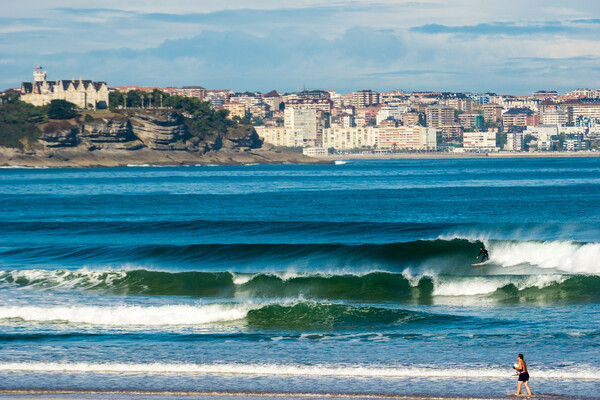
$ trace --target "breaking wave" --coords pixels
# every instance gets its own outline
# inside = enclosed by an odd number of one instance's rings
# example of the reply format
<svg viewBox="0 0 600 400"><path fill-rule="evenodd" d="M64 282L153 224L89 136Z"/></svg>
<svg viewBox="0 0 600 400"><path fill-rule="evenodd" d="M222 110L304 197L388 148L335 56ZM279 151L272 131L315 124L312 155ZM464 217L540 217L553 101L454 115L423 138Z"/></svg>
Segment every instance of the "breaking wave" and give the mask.
<svg viewBox="0 0 600 400"><path fill-rule="evenodd" d="M219 272L174 272L143 270L59 270L16 270L0 272L0 287L10 287L34 290L46 290L65 291L82 290L125 295L185 296L204 298L231 299L296 299L412 302L427 302L434 298L445 297L478 296L500 301L519 301L600 300L600 275L545 274L518 275L508 274L468 275L426 274L412 275L408 272L400 273L378 271L362 274L282 273L247 273Z"/></svg>
<svg viewBox="0 0 600 400"><path fill-rule="evenodd" d="M188 269L200 266L204 269L229 270L243 270L247 267L259 272L294 269L309 272L347 269L354 273L377 270L400 272L406 268L433 268L436 273L452 274L470 271L480 246L485 245L490 252L490 264L504 268L527 266L552 270L563 273L600 274L600 265L596 261L600 256L600 242L488 240L471 240L455 238L451 239L421 240L398 243L350 245L346 244L207 244L185 245L93 246L15 247L0 248L0 260L4 264L48 265L57 263L65 265L106 265L147 264Z"/></svg>
<svg viewBox="0 0 600 400"><path fill-rule="evenodd" d="M108 307L96 306L16 306L0 307L0 321L17 323L28 322L63 324L78 324L117 327L195 327L213 324L236 323L253 329L296 329L341 330L371 329L375 326L386 326L413 323L440 323L459 322L469 318L456 316L434 314L398 309L311 302L256 304L214 304L194 306L190 305L156 306L112 306Z"/></svg>

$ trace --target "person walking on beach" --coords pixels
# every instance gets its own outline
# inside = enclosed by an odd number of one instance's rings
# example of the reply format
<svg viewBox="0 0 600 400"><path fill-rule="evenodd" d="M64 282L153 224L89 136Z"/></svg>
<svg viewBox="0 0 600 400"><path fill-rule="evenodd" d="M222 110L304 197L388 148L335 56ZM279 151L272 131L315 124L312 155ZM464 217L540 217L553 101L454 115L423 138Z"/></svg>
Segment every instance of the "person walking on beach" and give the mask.
<svg viewBox="0 0 600 400"><path fill-rule="evenodd" d="M480 253L475 257L478 258L482 255L481 260L480 262L482 263L489 259L489 255L487 250L483 247L484 246L480 247Z"/></svg>
<svg viewBox="0 0 600 400"><path fill-rule="evenodd" d="M528 395L532 394L528 383L529 379L529 376L526 363L523 358L523 354L518 354L518 362L513 368L517 371L518 377L518 383L517 387L516 396L521 394L522 385L524 384L527 391Z"/></svg>

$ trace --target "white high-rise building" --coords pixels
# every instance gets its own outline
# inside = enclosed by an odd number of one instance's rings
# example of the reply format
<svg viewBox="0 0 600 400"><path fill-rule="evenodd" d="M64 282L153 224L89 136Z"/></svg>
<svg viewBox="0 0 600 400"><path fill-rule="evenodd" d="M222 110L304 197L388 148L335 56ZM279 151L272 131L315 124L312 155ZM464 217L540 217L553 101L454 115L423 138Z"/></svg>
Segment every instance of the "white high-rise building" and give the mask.
<svg viewBox="0 0 600 400"><path fill-rule="evenodd" d="M328 128L323 130L323 148L334 148L337 150L348 150L366 148L372 148L375 144L376 134L378 130L374 127L367 126L365 127L336 127Z"/></svg>
<svg viewBox="0 0 600 400"><path fill-rule="evenodd" d="M379 126L381 122L389 118L391 118L397 121L402 121L404 113L406 112L406 107L382 107L378 112L376 118L376 124Z"/></svg>
<svg viewBox="0 0 600 400"><path fill-rule="evenodd" d="M425 150L429 151L436 150L436 129L431 127L411 126L400 126L396 127L392 127L378 128L378 133L376 137L377 149L400 150Z"/></svg>
<svg viewBox="0 0 600 400"><path fill-rule="evenodd" d="M504 150L509 151L519 152L523 150L523 134L521 133L514 133L510 132L512 133L507 133L507 142L504 147Z"/></svg>
<svg viewBox="0 0 600 400"><path fill-rule="evenodd" d="M486 132L464 132L463 137L463 146L465 150L479 152L491 152L497 150L496 143L496 131L488 131Z"/></svg>
<svg viewBox="0 0 600 400"><path fill-rule="evenodd" d="M540 113L540 124L545 125L560 125L568 123L568 116L565 110L557 109L551 109Z"/></svg>
<svg viewBox="0 0 600 400"><path fill-rule="evenodd" d="M320 126L320 122L317 116L317 111L313 109L308 109L286 108L284 112L284 125L286 129L289 129L303 132L303 137L306 144L314 146L320 146L321 144L322 129Z"/></svg>
<svg viewBox="0 0 600 400"><path fill-rule="evenodd" d="M259 137L265 142L276 146L293 147L304 147L305 143L304 137L304 133L302 130L290 129L283 127L271 127L257 126L255 129Z"/></svg>
<svg viewBox="0 0 600 400"><path fill-rule="evenodd" d="M528 127L526 131L524 131L523 135L531 135L536 138L538 151L548 151L552 149L552 136L559 135L560 125L555 124L553 125L546 125L532 126Z"/></svg>

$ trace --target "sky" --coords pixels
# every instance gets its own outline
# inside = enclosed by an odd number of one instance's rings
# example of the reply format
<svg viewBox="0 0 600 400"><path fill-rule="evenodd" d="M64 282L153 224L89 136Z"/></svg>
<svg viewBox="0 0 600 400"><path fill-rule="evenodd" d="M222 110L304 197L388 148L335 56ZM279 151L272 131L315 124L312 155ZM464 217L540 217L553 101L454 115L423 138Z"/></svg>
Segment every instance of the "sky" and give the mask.
<svg viewBox="0 0 600 400"><path fill-rule="evenodd" d="M237 91L271 91L290 92L302 89L327 89L345 93L366 89L378 90L491 92L524 95L539 90L569 91L578 88L600 88L600 1L583 0L393 0L320 1L316 0L229 0L225 1L181 0L172 2L149 0L43 0L0 1L0 90L19 86L24 81L31 81L34 66L43 66L50 80L78 78L106 81L111 85L170 86L199 85L209 89L231 89Z"/></svg>

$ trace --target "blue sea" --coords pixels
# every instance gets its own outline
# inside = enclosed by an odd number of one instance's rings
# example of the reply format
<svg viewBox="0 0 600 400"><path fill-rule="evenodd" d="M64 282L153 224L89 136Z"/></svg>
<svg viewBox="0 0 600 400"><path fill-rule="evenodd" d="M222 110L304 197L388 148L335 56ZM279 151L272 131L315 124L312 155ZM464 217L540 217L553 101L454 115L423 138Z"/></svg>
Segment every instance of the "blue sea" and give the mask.
<svg viewBox="0 0 600 400"><path fill-rule="evenodd" d="M48 396L91 398L93 393L115 397L231 397L504 398L517 389L513 367L519 353L524 354L536 398L600 398L600 158L352 160L331 165L261 165L198 167L139 167L92 169L0 169L0 398L25 393ZM478 266L476 257L482 245L489 250L490 260Z"/></svg>

